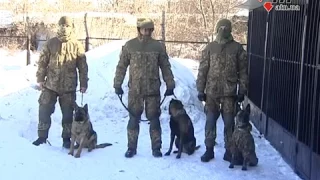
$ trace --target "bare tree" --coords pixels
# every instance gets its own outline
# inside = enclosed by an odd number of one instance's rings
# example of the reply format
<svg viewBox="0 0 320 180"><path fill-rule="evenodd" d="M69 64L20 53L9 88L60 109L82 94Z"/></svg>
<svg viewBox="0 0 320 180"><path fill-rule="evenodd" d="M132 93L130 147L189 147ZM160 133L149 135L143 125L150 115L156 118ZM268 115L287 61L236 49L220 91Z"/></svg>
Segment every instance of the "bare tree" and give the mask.
<svg viewBox="0 0 320 180"><path fill-rule="evenodd" d="M155 27L154 37L161 40L161 35L162 11L165 11L166 19L165 23L166 35L166 40L177 41L181 41L208 42L213 40L216 21L222 18L227 18L231 19L239 9L234 7L244 0L174 0L160 1L163 3L156 3L149 0L99 0L97 5L90 1L70 0L58 1L54 4L50 4L47 0L38 0L34 3L30 3L26 0L13 0L8 3L0 3L1 6L11 10L19 17L26 12L33 23L41 21L52 24L57 22L58 15L68 14L74 17L78 38L85 39L84 18L84 13L88 11L88 19L87 19L90 36L95 37L106 37L124 39L135 37L137 34L134 20L138 17L151 17L155 22ZM203 45L194 43L185 44L177 43L167 43L166 45L170 55L174 56L198 58ZM234 24L235 28L234 35L237 40L243 41L246 29L246 24L238 22ZM90 40L95 47L106 42L105 40ZM92 13L90 12L101 12L99 13Z"/></svg>

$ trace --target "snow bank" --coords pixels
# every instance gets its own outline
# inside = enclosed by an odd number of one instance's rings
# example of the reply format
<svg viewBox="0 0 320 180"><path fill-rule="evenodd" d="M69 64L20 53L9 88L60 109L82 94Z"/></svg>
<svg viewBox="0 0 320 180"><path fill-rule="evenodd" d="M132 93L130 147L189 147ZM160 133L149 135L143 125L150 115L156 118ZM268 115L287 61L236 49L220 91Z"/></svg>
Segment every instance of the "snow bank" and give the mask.
<svg viewBox="0 0 320 180"><path fill-rule="evenodd" d="M0 65L0 97L16 91L25 88L26 88L31 84L25 79L31 79L29 80L35 81L34 73L36 69L35 64L34 64L38 58L38 54L31 53L31 64L28 66L26 66L26 58L27 52L25 51L21 51L17 53L13 54L11 52L1 49L0 50L0 58L1 56Z"/></svg>

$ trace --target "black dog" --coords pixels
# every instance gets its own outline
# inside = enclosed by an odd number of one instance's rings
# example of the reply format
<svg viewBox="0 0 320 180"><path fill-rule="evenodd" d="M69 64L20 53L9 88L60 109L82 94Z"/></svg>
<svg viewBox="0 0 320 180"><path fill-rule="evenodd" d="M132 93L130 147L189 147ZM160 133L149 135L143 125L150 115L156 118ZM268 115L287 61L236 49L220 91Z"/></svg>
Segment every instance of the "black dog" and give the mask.
<svg viewBox="0 0 320 180"><path fill-rule="evenodd" d="M196 139L194 135L194 129L193 124L190 118L186 112L183 105L181 101L173 99L170 102L169 107L170 123L171 135L170 146L168 151L165 155L165 156L169 156L172 150L173 146L174 139L176 136L175 143L175 144L178 150L173 152L174 153L178 153L176 157L177 159L181 158L181 155L183 151L189 155L192 155L195 151L196 150L200 148L200 146L196 146Z"/></svg>

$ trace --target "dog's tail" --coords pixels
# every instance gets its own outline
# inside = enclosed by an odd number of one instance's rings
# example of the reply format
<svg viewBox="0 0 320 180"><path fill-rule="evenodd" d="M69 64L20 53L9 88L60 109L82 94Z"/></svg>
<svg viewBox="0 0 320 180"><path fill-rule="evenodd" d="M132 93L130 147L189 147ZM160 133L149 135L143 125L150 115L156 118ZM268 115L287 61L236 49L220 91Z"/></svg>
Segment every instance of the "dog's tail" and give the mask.
<svg viewBox="0 0 320 180"><path fill-rule="evenodd" d="M99 148L104 148L108 146L112 146L112 144L110 143L104 143L96 145L97 150Z"/></svg>

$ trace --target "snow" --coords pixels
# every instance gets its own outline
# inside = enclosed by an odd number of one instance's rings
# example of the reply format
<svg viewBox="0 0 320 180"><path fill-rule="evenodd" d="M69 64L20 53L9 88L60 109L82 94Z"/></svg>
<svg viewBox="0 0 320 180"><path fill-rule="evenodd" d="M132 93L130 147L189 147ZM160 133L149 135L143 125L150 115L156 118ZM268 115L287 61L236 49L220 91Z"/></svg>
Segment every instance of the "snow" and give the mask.
<svg viewBox="0 0 320 180"><path fill-rule="evenodd" d="M112 87L115 69L118 59L121 46L126 41L115 41L87 52L89 71L89 90L83 97L83 104L88 103L91 120L98 135L98 143L108 142L113 143L113 146L102 149L95 150L91 152L83 151L79 160L67 154L68 150L61 148L61 112L57 102L55 113L52 116L52 123L49 136L49 140L52 146L47 144L37 147L30 144L37 138L38 108L38 99L40 92L32 88L35 82L35 72L36 68L34 64L37 54L32 54L33 64L25 67L25 52L20 52L10 56L6 51L1 51L0 72L0 110L0 160L0 179L7 180L36 180L40 179L53 180L72 178L79 180L106 180L133 179L146 180L151 178L155 180L182 180L204 179L229 180L242 179L253 180L257 179L262 180L272 179L277 180L290 180L299 179L277 152L264 138L258 138L259 133L255 128L253 134L255 139L259 165L255 167L250 167L247 172L242 172L240 166L233 169L228 169L229 163L222 160L224 151L223 142L223 122L219 118L217 145L214 150L216 158L208 163L201 163L200 156L205 152L204 139L205 116L203 112L203 105L197 100L195 86L195 79L198 63L194 60L174 58L170 59L177 86L174 93L183 103L194 124L197 143L202 147L191 156L183 154L181 159L177 160L173 154L162 158L154 158L151 153L151 144L149 136L149 126L146 122L141 124L138 146L138 153L133 159L127 159L123 156L127 147L126 127L128 119L128 114L122 106L114 92ZM163 154L168 150L169 144L168 103L172 97L167 97L163 103L161 119L162 128ZM77 93L77 103L81 105L81 95ZM126 78L123 87L125 92L128 91ZM127 104L127 96L124 94L124 103ZM161 93L165 91L164 83L161 88Z"/></svg>
<svg viewBox="0 0 320 180"><path fill-rule="evenodd" d="M249 10L247 9L243 9L239 10L236 14L238 16L244 16L248 17L249 15Z"/></svg>

